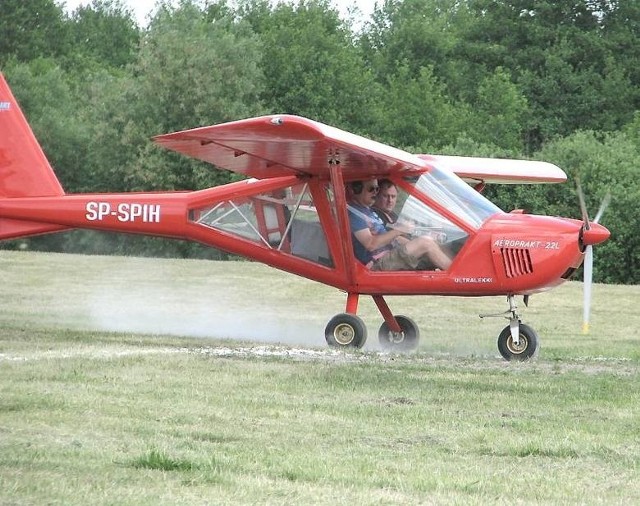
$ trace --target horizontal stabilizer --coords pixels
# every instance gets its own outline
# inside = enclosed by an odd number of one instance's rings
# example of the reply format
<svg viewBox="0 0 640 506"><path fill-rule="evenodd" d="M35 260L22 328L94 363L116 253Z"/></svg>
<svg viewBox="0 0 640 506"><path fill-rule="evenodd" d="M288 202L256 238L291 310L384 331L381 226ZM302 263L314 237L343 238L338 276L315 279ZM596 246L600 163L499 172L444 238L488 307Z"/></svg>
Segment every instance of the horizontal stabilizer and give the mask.
<svg viewBox="0 0 640 506"><path fill-rule="evenodd" d="M45 223L33 222L9 219L5 218L0 218L0 240L6 240L55 232L57 232L68 229L68 227Z"/></svg>

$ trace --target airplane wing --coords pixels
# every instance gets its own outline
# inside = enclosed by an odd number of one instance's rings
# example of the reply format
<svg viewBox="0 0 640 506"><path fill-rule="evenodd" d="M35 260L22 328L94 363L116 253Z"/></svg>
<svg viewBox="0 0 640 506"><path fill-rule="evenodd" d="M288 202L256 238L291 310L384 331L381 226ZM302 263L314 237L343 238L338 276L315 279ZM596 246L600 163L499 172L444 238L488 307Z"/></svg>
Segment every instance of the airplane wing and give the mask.
<svg viewBox="0 0 640 506"><path fill-rule="evenodd" d="M405 151L302 117L290 115L270 115L155 136L154 141L167 148L210 163L218 167L260 179L290 175L326 175L331 164L339 163L345 177L363 174L369 176L382 175L400 171L426 170L431 166L429 162Z"/></svg>
<svg viewBox="0 0 640 506"><path fill-rule="evenodd" d="M357 178L358 175L374 176L407 171L423 171L434 165L450 170L469 183L529 183L562 182L566 180L566 174L558 167L550 163L535 161L432 155L417 155L302 117L291 115L270 115L186 130L157 136L153 139L161 146L204 161L221 168L259 179L292 175L309 175L320 176L327 173L331 164L340 164L344 176Z"/></svg>
<svg viewBox="0 0 640 506"><path fill-rule="evenodd" d="M565 172L560 168L550 163L539 161L509 159L487 158L435 155L417 155L422 159L439 167L443 167L452 171L465 181L472 184L481 183L518 184L560 183L566 181L567 177Z"/></svg>

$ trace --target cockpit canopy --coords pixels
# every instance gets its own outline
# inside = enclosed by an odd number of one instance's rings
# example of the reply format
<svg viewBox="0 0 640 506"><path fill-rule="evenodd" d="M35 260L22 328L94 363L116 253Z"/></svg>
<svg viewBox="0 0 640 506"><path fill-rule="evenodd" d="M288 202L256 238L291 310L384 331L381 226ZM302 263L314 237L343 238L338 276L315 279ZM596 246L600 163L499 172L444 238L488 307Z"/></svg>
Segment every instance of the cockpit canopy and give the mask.
<svg viewBox="0 0 640 506"><path fill-rule="evenodd" d="M337 213L334 190L327 180L314 185L304 182L253 195L234 198L203 206L190 212L190 220L202 226L244 238L266 248L292 255L329 267L334 265L327 239L328 227L337 227ZM425 173L407 176L397 185L398 195L396 210L400 220L410 224L414 235L429 235L455 255L472 232L480 228L487 219L501 210L448 170L434 167ZM329 213L323 216L329 223L321 221L316 200L327 200Z"/></svg>

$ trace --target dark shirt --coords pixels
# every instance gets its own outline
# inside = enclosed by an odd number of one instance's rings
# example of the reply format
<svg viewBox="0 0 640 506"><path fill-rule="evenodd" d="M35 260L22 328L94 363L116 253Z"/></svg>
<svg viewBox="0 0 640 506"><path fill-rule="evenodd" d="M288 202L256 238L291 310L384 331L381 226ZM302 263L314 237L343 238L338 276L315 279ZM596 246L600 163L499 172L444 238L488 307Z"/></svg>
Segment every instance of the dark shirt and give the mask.
<svg viewBox="0 0 640 506"><path fill-rule="evenodd" d="M393 211L388 212L381 209L375 206L372 206L372 210L377 214L384 223L385 227L389 224L393 224L397 222L399 216Z"/></svg>

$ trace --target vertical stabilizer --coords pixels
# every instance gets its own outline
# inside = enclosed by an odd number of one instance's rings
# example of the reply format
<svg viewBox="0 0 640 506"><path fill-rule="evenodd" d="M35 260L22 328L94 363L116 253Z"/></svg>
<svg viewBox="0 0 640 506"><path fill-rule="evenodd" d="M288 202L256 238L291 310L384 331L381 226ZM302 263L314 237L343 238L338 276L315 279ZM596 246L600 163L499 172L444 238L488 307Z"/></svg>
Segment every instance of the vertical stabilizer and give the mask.
<svg viewBox="0 0 640 506"><path fill-rule="evenodd" d="M10 89L3 75L0 72L0 240L29 236L58 231L67 227L45 223L9 219L2 217L2 200L23 197L42 197L63 196L64 192L48 161Z"/></svg>
<svg viewBox="0 0 640 506"><path fill-rule="evenodd" d="M3 75L0 73L0 197L55 196L63 196L64 192L47 159L11 91Z"/></svg>

